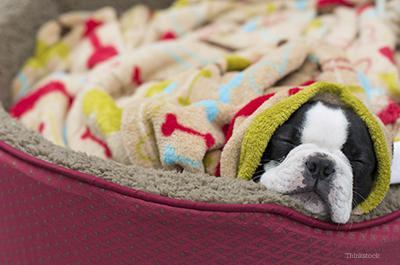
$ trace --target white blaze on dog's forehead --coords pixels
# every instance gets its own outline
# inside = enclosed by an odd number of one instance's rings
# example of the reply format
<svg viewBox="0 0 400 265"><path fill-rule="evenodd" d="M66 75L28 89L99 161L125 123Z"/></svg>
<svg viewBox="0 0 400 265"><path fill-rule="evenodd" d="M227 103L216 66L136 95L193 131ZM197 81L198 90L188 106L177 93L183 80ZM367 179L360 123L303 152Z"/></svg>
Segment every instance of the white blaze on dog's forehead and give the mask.
<svg viewBox="0 0 400 265"><path fill-rule="evenodd" d="M303 127L302 137L301 140L303 144L312 143L318 146L318 147L330 150L334 149L338 149L340 150L347 139L348 127L349 123L345 115L341 109L335 109L331 108L319 102L307 111Z"/></svg>

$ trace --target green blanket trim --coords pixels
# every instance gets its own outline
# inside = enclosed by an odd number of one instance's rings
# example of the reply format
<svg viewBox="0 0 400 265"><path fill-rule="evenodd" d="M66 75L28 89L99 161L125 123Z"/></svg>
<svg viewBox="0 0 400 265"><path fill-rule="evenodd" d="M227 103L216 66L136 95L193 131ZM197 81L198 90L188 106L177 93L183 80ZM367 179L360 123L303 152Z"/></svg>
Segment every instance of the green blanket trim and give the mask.
<svg viewBox="0 0 400 265"><path fill-rule="evenodd" d="M358 206L364 213L368 213L378 205L384 197L389 187L391 174L391 160L386 138L380 125L365 105L356 97L351 92L348 88L342 85L325 82L317 82L263 111L256 117L246 132L241 148L241 154L237 177L250 180L259 164L263 153L272 135L277 128L289 119L292 114L305 103L317 95L326 92L338 95L342 102L347 106L353 109L358 116L365 122L372 139L377 160L377 172L373 183L371 192L367 199Z"/></svg>

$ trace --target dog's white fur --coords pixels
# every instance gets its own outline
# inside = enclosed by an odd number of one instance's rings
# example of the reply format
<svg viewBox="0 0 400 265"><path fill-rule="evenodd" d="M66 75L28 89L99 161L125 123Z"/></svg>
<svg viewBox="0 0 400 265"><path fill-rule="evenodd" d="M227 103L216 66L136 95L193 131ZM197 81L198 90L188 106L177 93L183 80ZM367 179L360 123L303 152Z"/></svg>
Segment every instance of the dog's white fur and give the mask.
<svg viewBox="0 0 400 265"><path fill-rule="evenodd" d="M341 109L332 109L319 102L307 111L304 124L302 129L301 144L293 149L282 162L278 163L274 161L265 165L265 172L261 177L260 182L270 190L285 194L289 194L296 191L299 188L305 188L303 173L308 159L318 153L326 155L328 159L334 162L335 167L335 171L330 183L330 192L325 196L325 203L321 197L314 192L307 192L290 195L306 207L305 208L314 213L324 215L330 212L332 221L339 223L345 223L349 219L352 207L352 203L353 175L351 166L347 157L340 151L347 139L349 122Z"/></svg>
<svg viewBox="0 0 400 265"><path fill-rule="evenodd" d="M320 102L318 102L315 106L308 111L304 125L301 141L303 144L312 143L316 144L321 148L329 150L340 150L343 146L347 139L347 129L349 125L348 121L343 112L342 109L335 109L329 108Z"/></svg>

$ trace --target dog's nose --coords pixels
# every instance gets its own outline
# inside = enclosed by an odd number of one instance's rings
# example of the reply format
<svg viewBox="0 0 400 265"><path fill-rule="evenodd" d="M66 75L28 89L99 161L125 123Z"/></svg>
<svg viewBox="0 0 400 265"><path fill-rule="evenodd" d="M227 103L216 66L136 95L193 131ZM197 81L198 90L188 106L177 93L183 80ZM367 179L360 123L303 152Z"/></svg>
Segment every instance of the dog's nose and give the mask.
<svg viewBox="0 0 400 265"><path fill-rule="evenodd" d="M312 157L306 162L306 166L311 174L313 178L323 179L327 178L332 175L335 171L335 166L333 162L332 161L322 157Z"/></svg>

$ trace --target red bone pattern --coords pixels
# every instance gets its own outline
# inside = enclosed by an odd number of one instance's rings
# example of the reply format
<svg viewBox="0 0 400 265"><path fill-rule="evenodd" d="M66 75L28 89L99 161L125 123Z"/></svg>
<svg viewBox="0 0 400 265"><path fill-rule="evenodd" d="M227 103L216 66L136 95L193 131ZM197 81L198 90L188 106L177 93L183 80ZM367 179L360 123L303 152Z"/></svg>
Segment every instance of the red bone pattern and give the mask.
<svg viewBox="0 0 400 265"><path fill-rule="evenodd" d="M109 148L106 143L101 140L92 134L89 128L90 127L87 127L85 133L80 138L84 140L88 138L95 142L104 148L104 152L106 157L109 158L113 157L112 156L112 154Z"/></svg>
<svg viewBox="0 0 400 265"><path fill-rule="evenodd" d="M164 35L163 33L159 39L159 41L161 41L175 39L177 38L177 35L172 31L168 31L164 33Z"/></svg>
<svg viewBox="0 0 400 265"><path fill-rule="evenodd" d="M336 70L334 69L345 70L352 72L356 72L355 71L353 68L345 66L336 66L334 67L329 67L322 69L326 72L332 71L332 72Z"/></svg>
<svg viewBox="0 0 400 265"><path fill-rule="evenodd" d="M378 39L375 26L369 25L365 25L361 27L360 31L364 33L361 33L361 35L368 36L370 44L371 43L376 43ZM357 45L362 45L362 43L358 43ZM367 35L367 31L369 34Z"/></svg>
<svg viewBox="0 0 400 265"><path fill-rule="evenodd" d="M45 127L45 123L43 122L42 121L39 125L39 132L42 134Z"/></svg>
<svg viewBox="0 0 400 265"><path fill-rule="evenodd" d="M394 65L396 65L396 64L394 60L392 51L389 47L385 46L387 47L383 47L378 50L381 54L385 57Z"/></svg>
<svg viewBox="0 0 400 265"><path fill-rule="evenodd" d="M95 32L93 32L89 35L89 39L92 44L94 48L94 52L93 53L89 58L87 62L87 66L90 70L92 68L99 63L105 61L114 56L118 54L118 51L112 46L104 46L101 44L99 39Z"/></svg>
<svg viewBox="0 0 400 265"><path fill-rule="evenodd" d="M391 99L389 99L389 105L379 113L377 115L385 125L389 124L390 123L395 123L398 118L399 118L400 114L400 106L399 106Z"/></svg>
<svg viewBox="0 0 400 265"><path fill-rule="evenodd" d="M369 71L371 67L372 62L371 58L365 57L366 58L361 58L354 62L354 66L359 70L362 69L362 71L365 74L367 74ZM363 70L362 68L364 67L365 64L365 68Z"/></svg>
<svg viewBox="0 0 400 265"><path fill-rule="evenodd" d="M93 19L89 19L85 21L86 30L82 37L87 37L93 30L102 25L103 25L103 22L101 21L97 21Z"/></svg>
<svg viewBox="0 0 400 265"><path fill-rule="evenodd" d="M209 148L215 144L215 140L210 133L204 134L198 132L190 128L186 127L183 126L178 123L177 118L174 114L170 113L166 115L166 120L162 126L161 129L164 136L171 136L174 131L176 130L180 130L187 133L197 135L203 137L205 141L207 148Z"/></svg>
<svg viewBox="0 0 400 265"><path fill-rule="evenodd" d="M62 93L67 98L69 102L69 106L71 106L73 99L72 95L69 94L65 87L63 83L59 82L51 82L36 90L29 95L24 97L15 104L9 111L12 117L19 118L26 112L32 110L38 100L49 94L57 92Z"/></svg>
<svg viewBox="0 0 400 265"><path fill-rule="evenodd" d="M135 82L139 87L143 82L141 78L141 70L138 66L134 66L132 77L132 82Z"/></svg>
<svg viewBox="0 0 400 265"><path fill-rule="evenodd" d="M346 58L339 57L337 58L332 58L325 60L320 64L323 70L323 71L327 72L330 71L334 71L337 69L341 70L345 70L353 72L355 72L355 70L350 66L337 65L337 63L338 63L342 62L346 64L350 64L350 61ZM330 67L328 67L325 65L333 63L331 64L334 66Z"/></svg>
<svg viewBox="0 0 400 265"><path fill-rule="evenodd" d="M372 6L371 4L366 4L359 6L357 9L357 15L361 15L364 11Z"/></svg>
<svg viewBox="0 0 400 265"><path fill-rule="evenodd" d="M337 58L333 58L327 59L321 62L321 66L322 66L328 63L333 62L339 62L350 63L350 62L347 58L339 57Z"/></svg>
<svg viewBox="0 0 400 265"><path fill-rule="evenodd" d="M350 7L354 6L354 4L348 1L342 0L318 0L317 3L317 7L319 8L323 8L327 6L342 5L348 6Z"/></svg>

